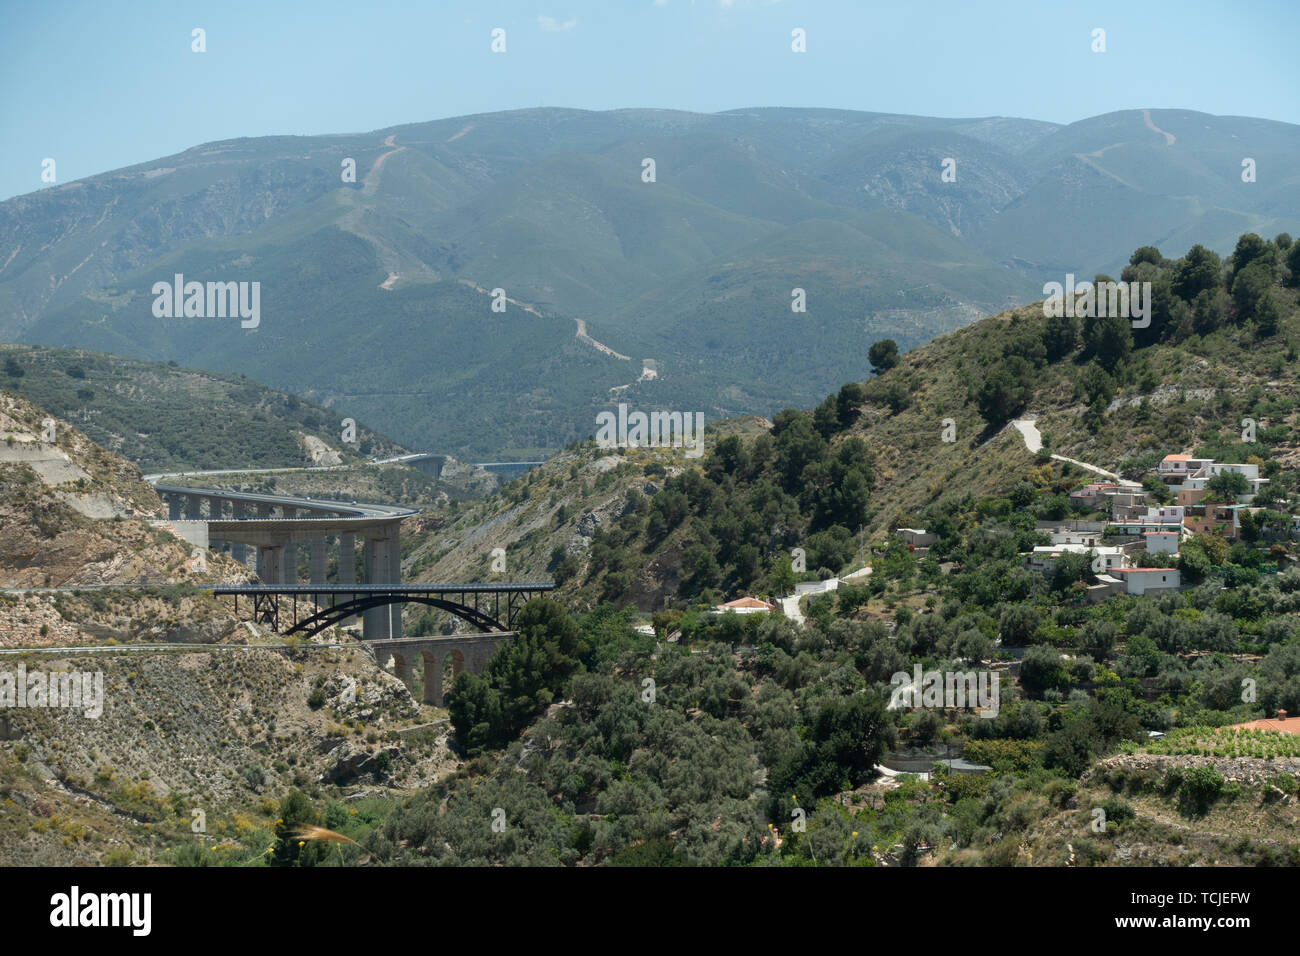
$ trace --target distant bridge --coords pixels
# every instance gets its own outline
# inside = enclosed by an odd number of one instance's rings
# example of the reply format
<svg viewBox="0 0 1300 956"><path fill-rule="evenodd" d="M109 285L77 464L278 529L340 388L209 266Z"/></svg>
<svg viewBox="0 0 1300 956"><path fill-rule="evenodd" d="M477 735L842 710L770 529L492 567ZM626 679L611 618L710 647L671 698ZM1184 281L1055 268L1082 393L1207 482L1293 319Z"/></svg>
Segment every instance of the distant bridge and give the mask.
<svg viewBox="0 0 1300 956"><path fill-rule="evenodd" d="M299 547L306 545L309 550L309 574L311 586L326 587L330 550L337 550L337 580L342 586L358 584L356 542L361 538L361 576L365 585L401 581L400 522L419 513L417 509L221 489L155 484L155 490L168 503L170 527L195 547L209 548L214 540L226 543L234 560L247 564L254 549L256 574L266 585L294 587L298 584ZM368 637L401 637L401 604L371 604L363 617L363 634Z"/></svg>
<svg viewBox="0 0 1300 956"><path fill-rule="evenodd" d="M516 617L528 600L555 589L554 582L446 584L401 584L400 522L420 512L404 507L158 483L163 476L149 476L169 510L166 525L196 547L209 548L213 541L224 542L234 559L247 564L255 549L257 574L263 583L205 588L218 597L232 597L238 614L240 597L249 601L253 619L279 634L310 636L360 616L363 640L382 669L391 656L397 676L413 689L412 661L417 654L424 660L424 702L443 706L443 667L449 657L453 677L464 670L480 674L498 647L514 638ZM402 608L409 603L439 608L469 623L479 633L413 638L403 638ZM298 547L304 543L310 550L308 585L298 582ZM420 468L421 461L441 472L444 456L405 456L401 460ZM337 584L329 584L329 549L337 548ZM362 538L361 581L358 581L356 538ZM534 463L488 463L495 467L531 467Z"/></svg>
<svg viewBox="0 0 1300 956"><path fill-rule="evenodd" d="M480 675L498 648L516 636L513 631L488 633L393 639L367 642L366 646L373 651L377 665L384 668L389 658L393 659L395 675L412 691L414 683L412 663L417 655L423 660L423 701L434 706L444 706L444 668L450 657L451 680L464 671Z"/></svg>
<svg viewBox="0 0 1300 956"><path fill-rule="evenodd" d="M209 589L217 597L232 596L237 612L240 596L251 599L254 619L277 633L310 635L377 608L393 606L400 612L401 604L414 603L442 609L487 632L511 633L517 615L527 601L555 589L554 582L506 583L315 586L280 586L268 585L216 586ZM281 603L283 598L289 598L289 622L282 621ZM373 636L378 640L401 639L399 634ZM373 637L363 632L363 639Z"/></svg>

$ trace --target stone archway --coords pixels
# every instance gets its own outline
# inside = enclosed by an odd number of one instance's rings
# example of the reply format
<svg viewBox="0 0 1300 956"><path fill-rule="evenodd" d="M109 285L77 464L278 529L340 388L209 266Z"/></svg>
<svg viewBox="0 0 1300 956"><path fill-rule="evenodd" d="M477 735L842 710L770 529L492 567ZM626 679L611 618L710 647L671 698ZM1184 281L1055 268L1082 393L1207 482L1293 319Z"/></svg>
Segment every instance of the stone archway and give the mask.
<svg viewBox="0 0 1300 956"><path fill-rule="evenodd" d="M445 690L460 672L481 674L498 647L515 637L515 632L491 632L450 637L401 638L365 642L382 670L388 670L388 660L392 658L393 672L404 684L412 695L424 703L443 708ZM419 681L412 665L417 654L421 662Z"/></svg>
<svg viewBox="0 0 1300 956"><path fill-rule="evenodd" d="M463 672L467 666L466 656L459 650L454 648L448 649L437 648L432 650L426 649L420 651L423 662L424 676L423 702L438 707L445 706L445 690L450 687L456 676Z"/></svg>
<svg viewBox="0 0 1300 956"><path fill-rule="evenodd" d="M442 682L435 653L428 650L420 650L423 668L423 703L435 706L442 706Z"/></svg>
<svg viewBox="0 0 1300 956"><path fill-rule="evenodd" d="M414 677L411 664L403 654L398 651L383 655L385 659L380 668L387 670L387 659L391 658L393 666L393 674L402 681L409 691L414 692Z"/></svg>

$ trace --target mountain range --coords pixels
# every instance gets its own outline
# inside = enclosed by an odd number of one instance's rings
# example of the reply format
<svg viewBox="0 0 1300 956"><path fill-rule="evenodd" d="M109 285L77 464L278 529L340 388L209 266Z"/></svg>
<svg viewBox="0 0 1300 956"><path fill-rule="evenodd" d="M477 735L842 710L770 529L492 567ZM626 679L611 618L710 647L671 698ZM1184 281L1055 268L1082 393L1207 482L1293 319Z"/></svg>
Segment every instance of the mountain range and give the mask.
<svg viewBox="0 0 1300 956"><path fill-rule="evenodd" d="M1175 257L1196 241L1225 254L1242 232L1300 231L1300 128L1285 123L1174 110L1125 110L1065 125L1011 118L947 119L816 109L748 109L709 115L650 109L608 111L530 109L418 123L360 134L227 140L0 203L0 339L90 349L241 375L350 413L410 448L475 457L532 458L594 433L595 413L618 401L706 413L709 419L810 405L841 382L863 378L871 343L893 337L904 351L989 313L1038 299L1043 281L1116 272L1125 264L1115 251L1153 244ZM184 281L259 283L261 316L253 328L239 318L157 317L156 285Z"/></svg>

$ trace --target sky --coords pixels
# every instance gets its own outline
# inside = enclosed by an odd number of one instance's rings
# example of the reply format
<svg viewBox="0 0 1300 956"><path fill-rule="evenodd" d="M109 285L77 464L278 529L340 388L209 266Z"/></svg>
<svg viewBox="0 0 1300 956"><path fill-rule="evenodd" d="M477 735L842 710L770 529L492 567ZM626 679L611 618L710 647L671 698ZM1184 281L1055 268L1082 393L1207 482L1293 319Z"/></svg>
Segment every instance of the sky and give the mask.
<svg viewBox="0 0 1300 956"><path fill-rule="evenodd" d="M1123 2L932 0L559 0L83 0L0 0L0 200L41 189L44 159L55 159L55 182L62 183L176 153L201 143L246 136L356 132L480 112L543 106L594 109L653 107L709 112L760 106L821 107L953 117L1011 116L1067 123L1119 109L1176 108L1300 123L1300 4L1294 0ZM492 30L505 29L505 53L492 53ZM806 53L791 50L795 29L806 35ZM203 29L206 52L192 50L194 29ZM1096 29L1105 30L1105 53L1092 51Z"/></svg>

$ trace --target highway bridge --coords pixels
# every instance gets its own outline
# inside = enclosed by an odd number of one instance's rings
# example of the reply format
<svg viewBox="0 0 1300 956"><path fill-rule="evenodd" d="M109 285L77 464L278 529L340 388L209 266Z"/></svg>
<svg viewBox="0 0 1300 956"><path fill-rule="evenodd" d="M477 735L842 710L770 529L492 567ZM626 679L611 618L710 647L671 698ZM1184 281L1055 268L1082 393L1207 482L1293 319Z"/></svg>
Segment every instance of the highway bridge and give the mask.
<svg viewBox="0 0 1300 956"><path fill-rule="evenodd" d="M373 460L372 464L404 463L434 476L440 476L448 456L429 453L414 453L390 458ZM532 468L545 463L542 461L519 461L515 462L489 462L473 463L473 467L481 468L490 473L497 474L508 480L523 474Z"/></svg>
<svg viewBox="0 0 1300 956"><path fill-rule="evenodd" d="M327 584L331 554L336 558L338 584L391 584L401 581L400 524L403 519L419 513L416 509L387 505L352 503L223 489L155 484L154 488L168 505L168 525L196 548L209 548L223 543L236 561L251 564L263 584L278 586L298 585L299 548L308 550L309 584L320 587ZM363 618L363 633L371 636L401 636L401 603L370 607ZM361 544L360 582L358 578L357 544Z"/></svg>
<svg viewBox="0 0 1300 956"><path fill-rule="evenodd" d="M240 475L267 475L302 472L320 472L346 470L355 466L351 464L331 465L218 469L149 474L144 476L146 480L154 483L176 478ZM404 464L436 477L440 476L445 465L450 456L436 453L410 453L398 456L369 459L367 465ZM532 468L544 464L542 460L491 462L470 463L472 467L481 468L490 473L500 475L507 480L523 474Z"/></svg>
<svg viewBox="0 0 1300 956"><path fill-rule="evenodd" d="M224 546L237 561L254 564L260 584L212 587L214 596L232 598L238 614L242 597L254 620L279 634L308 636L361 617L362 639L382 668L392 659L395 674L410 688L414 687L412 664L418 655L424 662L424 702L442 707L444 664L450 660L452 677L464 670L480 674L498 647L514 638L514 619L528 600L554 589L554 582L447 584L402 584L400 524L419 510L398 506L167 484L156 474L148 477L169 509L166 524L196 547ZM403 637L402 610L408 602L439 608L473 625L476 633L410 638ZM298 548L309 550L308 583L298 581ZM336 561L335 583L329 583L331 553ZM360 576L357 559L357 539L361 542Z"/></svg>
<svg viewBox="0 0 1300 956"><path fill-rule="evenodd" d="M237 611L241 595L252 609L255 620L277 633L311 635L374 608L415 603L442 609L479 628L484 633L511 633L517 615L528 600L555 589L554 582L322 586L273 586L269 585L217 586L210 589L215 596L233 596ZM401 638L400 632L392 635L363 635L363 638Z"/></svg>

